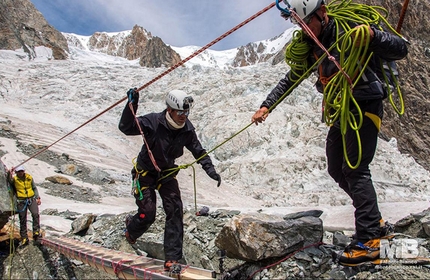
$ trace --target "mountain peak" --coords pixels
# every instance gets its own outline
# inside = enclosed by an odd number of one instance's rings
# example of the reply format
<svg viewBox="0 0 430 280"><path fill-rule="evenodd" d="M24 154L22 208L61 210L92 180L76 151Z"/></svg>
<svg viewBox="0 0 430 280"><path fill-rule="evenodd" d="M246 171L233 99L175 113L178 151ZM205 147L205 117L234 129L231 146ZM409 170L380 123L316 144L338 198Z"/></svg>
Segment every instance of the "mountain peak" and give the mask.
<svg viewBox="0 0 430 280"><path fill-rule="evenodd" d="M2 31L0 34L0 49L13 50L21 48L27 53L30 59L34 58L36 54L35 48L39 46L44 46L52 50L50 56L56 59L66 59L68 51L67 41L62 34L48 23L43 16L34 6L29 0L2 0L0 3L0 28Z"/></svg>

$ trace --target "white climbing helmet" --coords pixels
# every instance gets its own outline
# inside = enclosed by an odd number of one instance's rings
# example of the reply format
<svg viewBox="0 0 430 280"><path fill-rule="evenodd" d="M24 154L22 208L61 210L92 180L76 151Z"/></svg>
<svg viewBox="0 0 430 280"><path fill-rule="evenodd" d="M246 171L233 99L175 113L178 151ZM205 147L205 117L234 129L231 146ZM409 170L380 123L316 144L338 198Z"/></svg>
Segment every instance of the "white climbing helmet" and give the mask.
<svg viewBox="0 0 430 280"><path fill-rule="evenodd" d="M23 165L19 165L21 166L16 167L15 172L21 171L25 171L25 169Z"/></svg>
<svg viewBox="0 0 430 280"><path fill-rule="evenodd" d="M187 95L184 91L180 90L172 90L167 94L166 99L166 105L171 108L175 110L187 110L191 108L193 104L193 99L192 97Z"/></svg>
<svg viewBox="0 0 430 280"><path fill-rule="evenodd" d="M303 20L314 13L317 10L324 4L324 0L283 0L284 2L289 8L294 10L299 16L302 20Z"/></svg>

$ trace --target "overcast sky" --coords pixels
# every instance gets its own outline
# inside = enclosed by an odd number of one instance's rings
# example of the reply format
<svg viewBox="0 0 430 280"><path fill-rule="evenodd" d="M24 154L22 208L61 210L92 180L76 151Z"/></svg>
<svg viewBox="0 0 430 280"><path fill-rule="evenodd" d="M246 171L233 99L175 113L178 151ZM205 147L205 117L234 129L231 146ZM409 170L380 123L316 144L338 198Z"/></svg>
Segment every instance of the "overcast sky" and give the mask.
<svg viewBox="0 0 430 280"><path fill-rule="evenodd" d="M147 0L30 0L44 16L47 21L59 31L81 35L91 35L95 32L117 32L132 29L135 24L143 27L153 35L159 37L166 43L176 47L188 46L190 45L203 46L274 2L274 0L216 0L212 1L206 0L167 0L161 1ZM252 21L213 46L211 49L218 50L229 49L244 45L250 42L269 39L280 34L286 29L292 26L290 22L281 18L277 7L273 8Z"/></svg>

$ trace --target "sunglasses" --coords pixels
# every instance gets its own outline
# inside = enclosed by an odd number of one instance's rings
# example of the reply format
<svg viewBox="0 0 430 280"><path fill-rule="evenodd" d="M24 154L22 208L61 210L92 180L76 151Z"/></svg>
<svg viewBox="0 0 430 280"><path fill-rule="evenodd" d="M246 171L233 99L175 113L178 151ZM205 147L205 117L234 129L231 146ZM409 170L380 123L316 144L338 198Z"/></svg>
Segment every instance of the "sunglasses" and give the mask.
<svg viewBox="0 0 430 280"><path fill-rule="evenodd" d="M190 110L176 110L176 114L179 116L183 115L188 116L190 112L188 111Z"/></svg>

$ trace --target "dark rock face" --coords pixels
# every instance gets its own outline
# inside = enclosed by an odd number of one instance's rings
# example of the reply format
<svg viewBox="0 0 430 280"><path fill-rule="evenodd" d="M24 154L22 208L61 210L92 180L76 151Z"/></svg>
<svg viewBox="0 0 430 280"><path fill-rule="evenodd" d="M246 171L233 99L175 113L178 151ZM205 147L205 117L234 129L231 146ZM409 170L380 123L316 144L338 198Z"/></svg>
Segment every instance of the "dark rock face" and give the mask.
<svg viewBox="0 0 430 280"><path fill-rule="evenodd" d="M151 33L146 30L142 27L135 25L130 34L128 34L121 32L115 35L109 34L105 32L96 32L91 36L87 46L90 50L108 54L109 55L122 57L131 60L139 59L140 66L153 68L162 67L170 67L181 61L181 56L177 53L169 46L164 43L161 38L152 36ZM80 48L85 48L78 44L75 37L67 34L69 43Z"/></svg>
<svg viewBox="0 0 430 280"><path fill-rule="evenodd" d="M159 37L155 37L149 40L147 45L140 59L139 64L144 67L170 67L176 64L181 61L181 57L169 46L165 45L163 41Z"/></svg>
<svg viewBox="0 0 430 280"><path fill-rule="evenodd" d="M148 41L152 39L151 33L147 31L143 28L135 24L130 34L126 35L123 33L119 33L115 35L111 35L105 32L97 32L93 34L90 38L88 47L90 50L105 53L109 55L123 57L132 60L140 58L145 52L145 50L148 44Z"/></svg>
<svg viewBox="0 0 430 280"><path fill-rule="evenodd" d="M265 62L270 59L274 55L264 54L263 53L265 50L265 46L261 43L258 44L254 43L250 43L245 46L241 46L238 50L238 52L233 62L232 66L236 67L240 67L257 64L258 63Z"/></svg>
<svg viewBox="0 0 430 280"><path fill-rule="evenodd" d="M135 25L133 28L130 36L128 36L121 46L121 48L119 51L120 56L124 57L130 60L133 60L141 57L145 50L147 46L148 42L152 37L151 33L146 31L145 29L139 26Z"/></svg>
<svg viewBox="0 0 430 280"><path fill-rule="evenodd" d="M0 229L8 222L8 218L11 216L14 211L14 210L11 204L11 192L9 192L9 188L7 180L7 175L6 169L2 161L0 161Z"/></svg>
<svg viewBox="0 0 430 280"><path fill-rule="evenodd" d="M428 51L430 47L430 19L426 13L430 8L430 1L410 0L400 32L410 43L408 47L409 53L406 58L397 62L400 78L401 87L405 104L405 114L402 116L398 116L389 103L385 104L385 114L382 127L382 134L390 138L395 137L398 141L398 147L401 152L411 154L417 162L430 171L430 160L428 156L430 149L430 126L428 125L430 120L430 89L430 55ZM359 2L366 4L381 6L385 8L389 11L389 22L395 29L398 25L399 19L402 9L403 1L371 0L360 0Z"/></svg>
<svg viewBox="0 0 430 280"><path fill-rule="evenodd" d="M52 55L54 59L66 59L68 50L67 41L62 34L50 25L48 23L40 12L34 6L29 0L2 0L0 3L0 49L4 49L13 50L23 48L31 60L36 56L35 47L40 46L44 46L52 49Z"/></svg>

